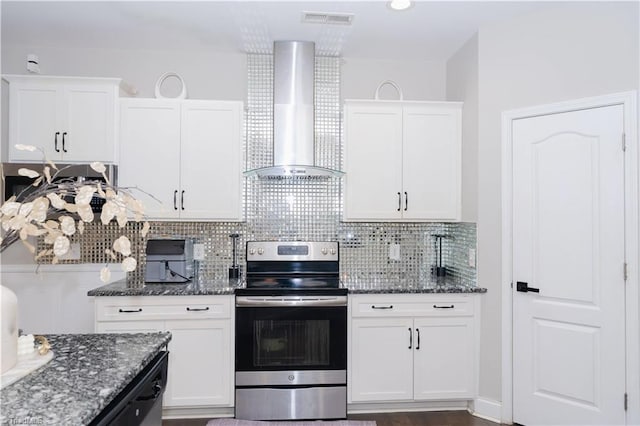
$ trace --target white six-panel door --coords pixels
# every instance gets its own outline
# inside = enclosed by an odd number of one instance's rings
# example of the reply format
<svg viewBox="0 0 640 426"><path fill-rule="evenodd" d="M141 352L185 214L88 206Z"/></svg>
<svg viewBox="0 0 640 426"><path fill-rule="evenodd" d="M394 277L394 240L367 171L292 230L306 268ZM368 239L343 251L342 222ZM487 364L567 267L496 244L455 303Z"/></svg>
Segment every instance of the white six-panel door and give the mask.
<svg viewBox="0 0 640 426"><path fill-rule="evenodd" d="M513 421L524 425L612 425L625 423L624 397L625 389L625 285L624 268L625 256L624 153L622 149L623 109L618 105L513 120L513 159ZM527 292L517 291L517 281L535 290Z"/></svg>

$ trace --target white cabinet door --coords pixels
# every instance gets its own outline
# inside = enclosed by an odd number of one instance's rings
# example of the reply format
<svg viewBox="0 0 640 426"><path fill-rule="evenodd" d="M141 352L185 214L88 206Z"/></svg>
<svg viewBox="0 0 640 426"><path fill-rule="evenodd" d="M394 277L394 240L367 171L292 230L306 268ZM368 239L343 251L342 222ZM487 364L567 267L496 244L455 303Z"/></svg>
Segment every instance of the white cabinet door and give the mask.
<svg viewBox="0 0 640 426"><path fill-rule="evenodd" d="M416 345L414 353L414 399L419 400L431 400L470 399L474 397L475 358L474 343L474 326L472 317L442 317L440 318L415 318L414 325L416 340Z"/></svg>
<svg viewBox="0 0 640 426"><path fill-rule="evenodd" d="M402 164L402 109L397 105L383 102L365 103L352 102L346 104L345 141L345 216L346 220L377 220L401 218Z"/></svg>
<svg viewBox="0 0 640 426"><path fill-rule="evenodd" d="M56 161L61 160L61 116L63 112L61 103L62 99L62 87L49 84L25 84L17 82L9 84L9 114L10 118L9 129L9 161L32 161L39 162L43 160L43 154L39 151L31 152L14 149L16 144L31 145L42 149L47 158Z"/></svg>
<svg viewBox="0 0 640 426"><path fill-rule="evenodd" d="M461 171L461 110L457 104L453 105L410 104L403 107L403 157L402 161L403 212L403 219L460 220Z"/></svg>
<svg viewBox="0 0 640 426"><path fill-rule="evenodd" d="M64 77L28 76L3 76L9 83L9 161L43 161L43 156L41 151L31 152L15 150L15 144L33 145L42 149L46 158L57 162L84 163L99 161L110 163L115 162L117 97L118 93L118 79L96 79Z"/></svg>
<svg viewBox="0 0 640 426"><path fill-rule="evenodd" d="M201 219L214 218L218 220L241 220L242 214L241 208L242 156L241 132L242 102L207 101L186 101L182 104L181 137L180 217L188 219Z"/></svg>
<svg viewBox="0 0 640 426"><path fill-rule="evenodd" d="M120 103L121 113L119 176L119 187L140 188L141 191L133 191L134 195L145 204L145 215L152 219L179 218L180 143L180 103L172 100L140 99L124 99Z"/></svg>
<svg viewBox="0 0 640 426"><path fill-rule="evenodd" d="M242 220L242 102L142 99L128 99L121 102L120 164L120 186L137 187L151 195L137 194L145 204L147 216L152 219L223 220Z"/></svg>
<svg viewBox="0 0 640 426"><path fill-rule="evenodd" d="M66 162L100 161L111 163L115 161L115 131L116 89L114 85L99 85L66 85L63 92L65 110L64 115L66 121L62 128L63 133L61 140L62 160Z"/></svg>
<svg viewBox="0 0 640 426"><path fill-rule="evenodd" d="M347 101L345 108L345 189L344 194L345 220L358 221L366 220L407 221L434 220L443 221L460 220L461 198L461 104L448 102L357 101Z"/></svg>
<svg viewBox="0 0 640 426"><path fill-rule="evenodd" d="M351 401L359 402L413 400L413 352L414 342L412 336L413 319L409 318L371 318L361 319L352 319L352 328L350 384Z"/></svg>
<svg viewBox="0 0 640 426"><path fill-rule="evenodd" d="M164 406L171 407L202 406L221 405L229 406L233 405L233 363L231 357L231 320L177 320L175 321L166 321L166 329L172 333L172 339L169 344L170 355L169 360L168 385L164 400Z"/></svg>

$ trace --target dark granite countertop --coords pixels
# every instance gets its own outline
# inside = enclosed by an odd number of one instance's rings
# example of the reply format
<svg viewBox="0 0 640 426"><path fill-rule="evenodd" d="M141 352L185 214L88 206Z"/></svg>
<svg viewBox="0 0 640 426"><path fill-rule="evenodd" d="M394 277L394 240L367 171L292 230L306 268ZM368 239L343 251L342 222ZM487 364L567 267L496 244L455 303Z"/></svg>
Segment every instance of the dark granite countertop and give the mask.
<svg viewBox="0 0 640 426"><path fill-rule="evenodd" d="M233 295L238 282L232 281L223 281L192 282L181 284L146 284L141 287L128 287L125 279L90 290L87 294L89 296L179 296L202 295Z"/></svg>
<svg viewBox="0 0 640 426"><path fill-rule="evenodd" d="M412 287L386 287L374 288L376 287L368 288L349 288L349 294L405 294L422 293L426 294L433 293L483 293L487 292L487 288L454 285L438 285L434 286Z"/></svg>
<svg viewBox="0 0 640 426"><path fill-rule="evenodd" d="M0 419L2 425L20 424L83 425L89 424L171 340L171 333L163 333L46 335L55 357L44 366L0 391L0 400L2 408Z"/></svg>
<svg viewBox="0 0 640 426"><path fill-rule="evenodd" d="M129 288L124 280L122 280L88 291L87 296L182 296L205 295L233 295L238 286L237 282L222 281L216 282L178 284L150 284L137 288ZM369 281L365 284L347 283L349 294L399 294L422 293L486 293L487 289L474 286L447 279L425 283L389 282L373 282Z"/></svg>

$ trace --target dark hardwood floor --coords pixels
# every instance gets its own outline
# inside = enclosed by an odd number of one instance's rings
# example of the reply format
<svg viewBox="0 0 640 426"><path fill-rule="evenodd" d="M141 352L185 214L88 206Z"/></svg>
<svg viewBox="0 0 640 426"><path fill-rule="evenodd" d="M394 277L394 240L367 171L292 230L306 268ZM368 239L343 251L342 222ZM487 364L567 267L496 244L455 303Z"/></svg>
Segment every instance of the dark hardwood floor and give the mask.
<svg viewBox="0 0 640 426"><path fill-rule="evenodd" d="M465 411L434 411L432 412L413 412L391 413L353 414L348 416L348 420L375 420L378 426L495 426L499 424L473 416ZM161 426L202 426L206 425L208 419L180 419L176 420L164 420Z"/></svg>

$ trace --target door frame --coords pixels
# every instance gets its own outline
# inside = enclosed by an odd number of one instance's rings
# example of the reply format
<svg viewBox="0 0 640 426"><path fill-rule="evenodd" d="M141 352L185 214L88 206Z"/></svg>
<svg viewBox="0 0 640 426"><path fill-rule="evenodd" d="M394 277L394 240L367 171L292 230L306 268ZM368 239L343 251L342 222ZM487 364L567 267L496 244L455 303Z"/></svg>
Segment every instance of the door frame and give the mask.
<svg viewBox="0 0 640 426"><path fill-rule="evenodd" d="M626 138L625 175L625 249L628 275L625 294L626 324L625 340L626 344L626 379L628 398L628 405L626 419L628 425L640 423L640 293L638 289L640 282L639 222L640 216L639 189L640 185L638 171L640 167L640 160L638 146L638 92L630 91L505 111L502 114L502 176L501 180L502 212L502 257L501 285L502 295L502 339L501 352L502 358L501 419L502 423L513 423L513 352L512 269L512 144L512 122L518 119L606 106L622 105L624 112L624 130Z"/></svg>

